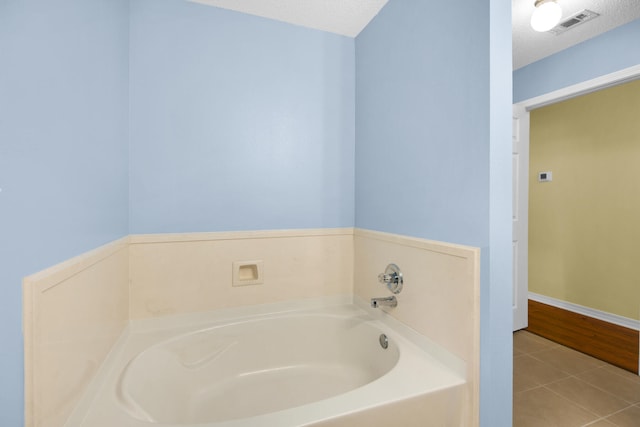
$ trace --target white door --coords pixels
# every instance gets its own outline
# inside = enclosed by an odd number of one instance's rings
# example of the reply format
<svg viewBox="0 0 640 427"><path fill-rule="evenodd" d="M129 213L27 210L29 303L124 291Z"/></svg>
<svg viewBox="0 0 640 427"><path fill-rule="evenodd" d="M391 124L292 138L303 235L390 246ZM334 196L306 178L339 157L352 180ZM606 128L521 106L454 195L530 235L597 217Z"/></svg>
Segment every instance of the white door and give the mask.
<svg viewBox="0 0 640 427"><path fill-rule="evenodd" d="M528 323L528 195L529 145L529 113L523 106L513 105L513 112L513 244L513 331L526 328Z"/></svg>

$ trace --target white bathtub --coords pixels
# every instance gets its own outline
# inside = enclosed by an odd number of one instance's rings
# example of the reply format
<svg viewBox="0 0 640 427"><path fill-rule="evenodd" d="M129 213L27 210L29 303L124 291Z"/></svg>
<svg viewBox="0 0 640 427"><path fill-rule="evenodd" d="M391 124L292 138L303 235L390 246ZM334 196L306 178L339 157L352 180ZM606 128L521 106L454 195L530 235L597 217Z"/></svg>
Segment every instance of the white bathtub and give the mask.
<svg viewBox="0 0 640 427"><path fill-rule="evenodd" d="M133 328L111 359L110 367L103 370L104 377L71 417L66 426L107 427L138 427L156 424L164 426L251 427L271 427L306 426L395 402L462 386L464 382L464 368L453 358L440 351L430 354L401 334L393 327L352 305L343 305L323 308L278 310L274 313L248 314L245 308L242 317L216 314L210 321L159 330L147 321L142 327ZM386 350L380 343L380 334L387 336L388 344Z"/></svg>

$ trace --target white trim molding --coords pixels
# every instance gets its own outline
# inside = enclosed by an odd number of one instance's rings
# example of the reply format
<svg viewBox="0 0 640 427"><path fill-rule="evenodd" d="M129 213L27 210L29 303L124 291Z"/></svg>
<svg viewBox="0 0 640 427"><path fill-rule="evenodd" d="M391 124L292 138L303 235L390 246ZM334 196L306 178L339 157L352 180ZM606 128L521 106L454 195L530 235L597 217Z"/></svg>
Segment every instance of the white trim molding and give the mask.
<svg viewBox="0 0 640 427"><path fill-rule="evenodd" d="M529 291L528 296L531 300L555 307L600 320L638 331L640 331L640 320L636 320L591 308L550 297L530 292Z"/></svg>
<svg viewBox="0 0 640 427"><path fill-rule="evenodd" d="M527 111L539 108L555 103L621 84L640 78L640 64L621 70L586 81L569 86L535 97L515 103L513 105L521 105L525 107Z"/></svg>

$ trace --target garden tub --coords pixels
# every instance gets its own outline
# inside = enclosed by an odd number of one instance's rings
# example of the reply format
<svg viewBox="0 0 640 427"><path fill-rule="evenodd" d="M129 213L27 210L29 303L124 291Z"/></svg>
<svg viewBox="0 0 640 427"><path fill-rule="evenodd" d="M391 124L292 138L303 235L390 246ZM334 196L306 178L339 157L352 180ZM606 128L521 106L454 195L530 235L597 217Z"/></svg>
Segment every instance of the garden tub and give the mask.
<svg viewBox="0 0 640 427"><path fill-rule="evenodd" d="M377 316L354 305L338 305L319 308L280 308L270 313L251 313L250 309L215 315L209 320L200 317L197 322L161 319L162 327L147 320L140 325L133 325L109 358L108 367L103 368L96 385L70 419L66 426L148 427L152 425L207 427L284 427L307 426L419 396L458 388L465 383L464 367L441 351L432 352Z"/></svg>

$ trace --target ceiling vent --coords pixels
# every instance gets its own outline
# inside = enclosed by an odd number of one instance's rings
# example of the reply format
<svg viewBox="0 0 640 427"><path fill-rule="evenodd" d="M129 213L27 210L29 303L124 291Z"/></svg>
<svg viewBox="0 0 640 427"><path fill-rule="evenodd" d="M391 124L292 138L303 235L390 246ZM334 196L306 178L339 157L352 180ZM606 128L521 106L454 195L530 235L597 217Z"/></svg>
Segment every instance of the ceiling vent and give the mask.
<svg viewBox="0 0 640 427"><path fill-rule="evenodd" d="M601 15L597 13L586 9L581 11L574 14L558 24L556 27L552 28L549 32L557 35L561 34L582 24L586 22L594 19Z"/></svg>

